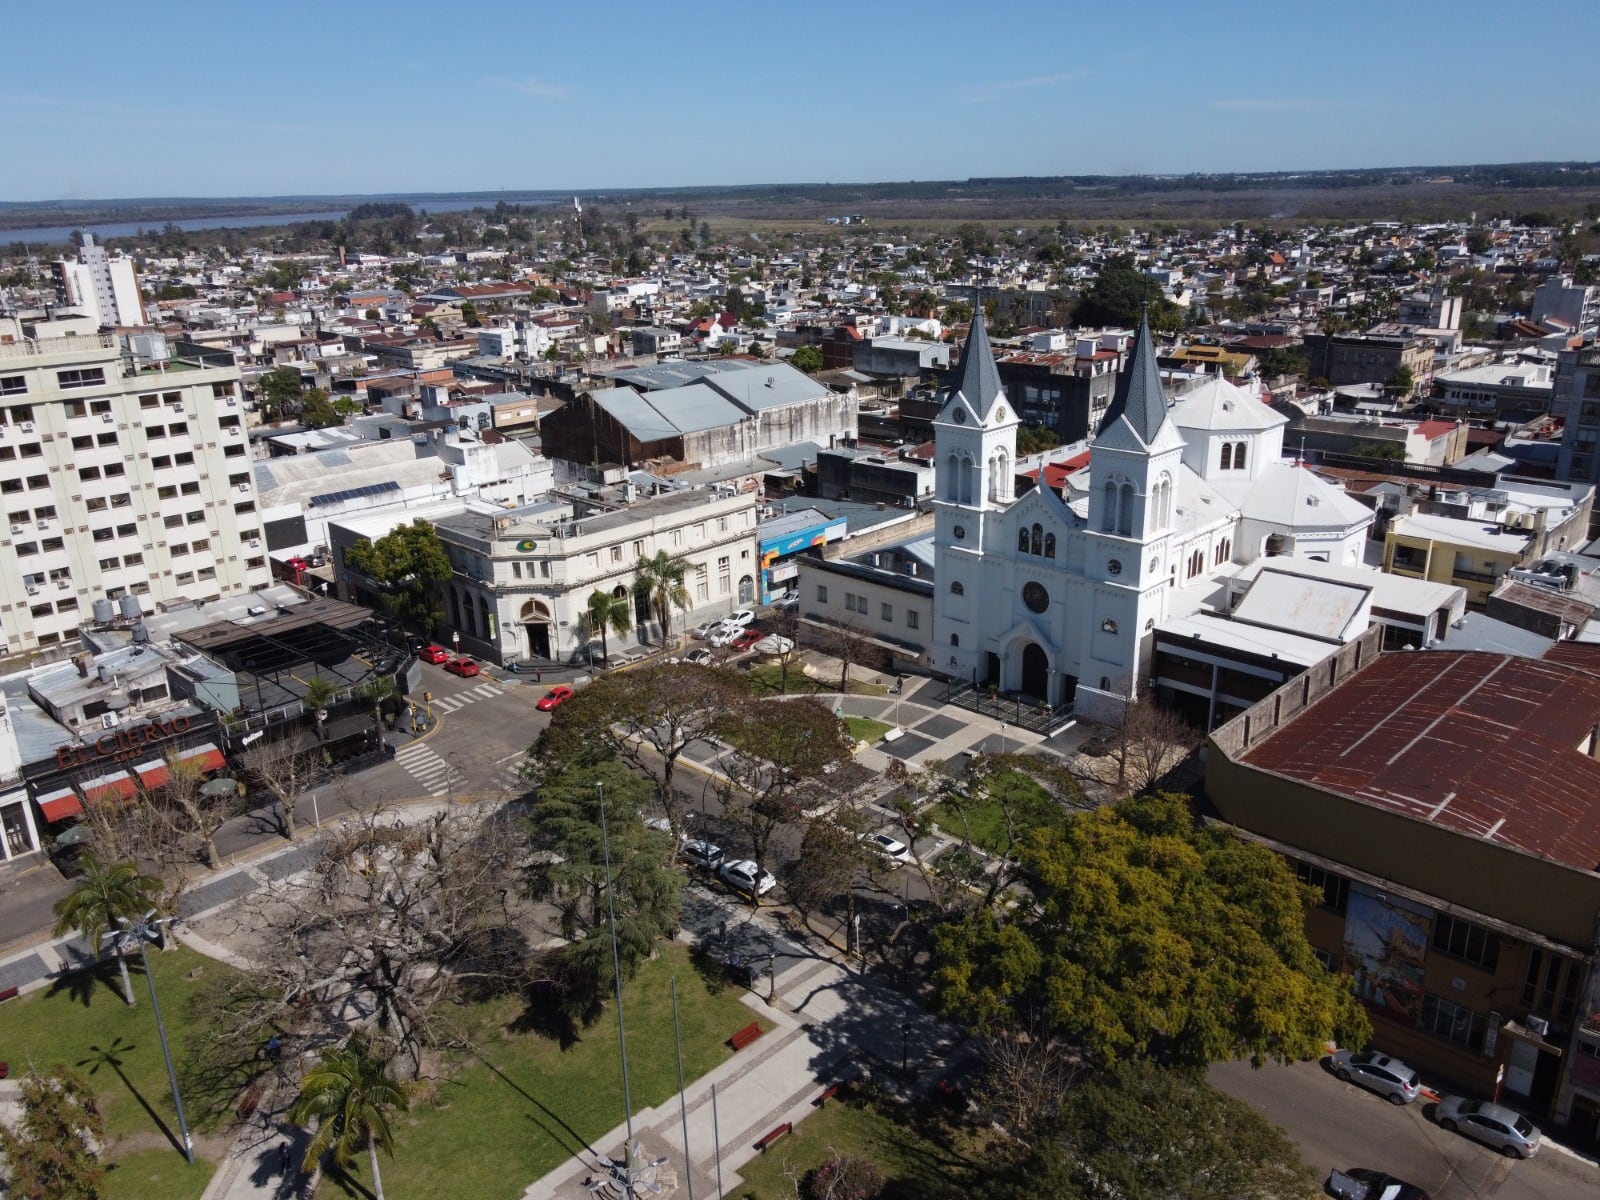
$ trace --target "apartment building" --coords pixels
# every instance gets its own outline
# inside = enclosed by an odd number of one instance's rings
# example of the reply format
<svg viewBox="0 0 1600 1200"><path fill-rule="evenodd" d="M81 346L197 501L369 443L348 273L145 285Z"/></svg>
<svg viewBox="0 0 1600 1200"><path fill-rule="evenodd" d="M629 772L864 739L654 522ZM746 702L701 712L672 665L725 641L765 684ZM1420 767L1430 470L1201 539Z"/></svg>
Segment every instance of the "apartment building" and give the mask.
<svg viewBox="0 0 1600 1200"><path fill-rule="evenodd" d="M136 269L133 260L120 254L111 257L104 248L96 243L93 234L85 234L83 244L76 259L61 259L54 264L58 299L63 303L88 315L101 327L141 325L146 321Z"/></svg>
<svg viewBox="0 0 1600 1200"><path fill-rule="evenodd" d="M238 593L270 581L241 411L238 368L171 359L146 367L124 354L116 335L37 336L51 328L0 318L0 653L10 655L72 644L98 600L137 596L143 612Z"/></svg>
<svg viewBox="0 0 1600 1200"><path fill-rule="evenodd" d="M1600 483L1600 347L1591 347L1560 352L1555 375L1553 407L1565 407L1566 417L1559 453L1557 475L1559 479L1582 483Z"/></svg>

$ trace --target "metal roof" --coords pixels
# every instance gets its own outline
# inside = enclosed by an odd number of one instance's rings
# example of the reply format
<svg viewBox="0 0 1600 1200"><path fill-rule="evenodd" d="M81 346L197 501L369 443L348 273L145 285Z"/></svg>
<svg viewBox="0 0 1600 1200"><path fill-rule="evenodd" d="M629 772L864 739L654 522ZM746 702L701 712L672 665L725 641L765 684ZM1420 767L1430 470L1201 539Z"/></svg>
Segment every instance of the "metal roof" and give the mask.
<svg viewBox="0 0 1600 1200"><path fill-rule="evenodd" d="M1600 677L1560 663L1495 654L1433 650L1384 654L1243 754L1246 764L1460 833L1588 871L1600 870L1600 764L1580 749L1600 721Z"/></svg>

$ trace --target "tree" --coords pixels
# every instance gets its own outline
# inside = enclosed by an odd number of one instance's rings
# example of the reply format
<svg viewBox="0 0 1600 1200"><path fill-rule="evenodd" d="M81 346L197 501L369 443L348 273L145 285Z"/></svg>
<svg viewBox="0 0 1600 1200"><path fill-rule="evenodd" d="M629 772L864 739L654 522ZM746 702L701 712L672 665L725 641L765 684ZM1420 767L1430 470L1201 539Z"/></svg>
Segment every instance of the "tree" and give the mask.
<svg viewBox="0 0 1600 1200"><path fill-rule="evenodd" d="M785 873L786 892L790 901L802 917L806 917L851 889L858 872L867 861L857 832L830 818L806 822L799 855Z"/></svg>
<svg viewBox="0 0 1600 1200"><path fill-rule="evenodd" d="M384 1198L377 1150L393 1155L393 1134L390 1124L390 1113L402 1113L409 1107L410 1085L389 1077L388 1058L379 1047L358 1032L342 1046L329 1049L302 1080L297 1098L287 1117L292 1123L304 1127L315 1121L316 1129L306 1148L302 1168L311 1173L326 1153L340 1169L347 1169L362 1146L368 1150L377 1200Z"/></svg>
<svg viewBox="0 0 1600 1200"><path fill-rule="evenodd" d="M261 377L258 384L261 405L264 419L270 421L298 411L305 391L303 379L299 371L291 367L281 367Z"/></svg>
<svg viewBox="0 0 1600 1200"><path fill-rule="evenodd" d="M809 375L813 375L823 369L824 359L822 352L817 346L800 346L789 357L788 362L797 369Z"/></svg>
<svg viewBox="0 0 1600 1200"><path fill-rule="evenodd" d="M215 834L228 819L237 812L239 797L236 789L208 788L204 770L196 762L183 760L177 753L169 753L166 759L167 779L161 790L158 808L168 816L177 837L188 835L199 840L207 866L212 870L219 870L222 864L215 843Z"/></svg>
<svg viewBox="0 0 1600 1200"><path fill-rule="evenodd" d="M801 1182L800 1193L802 1200L877 1200L884 1188L883 1176L872 1161L862 1156L835 1153L827 1160L807 1173Z"/></svg>
<svg viewBox="0 0 1600 1200"><path fill-rule="evenodd" d="M1330 1035L1346 1046L1364 1044L1371 1027L1344 979L1325 972L1304 936L1307 893L1280 856L1213 827L1196 828L1183 798L1158 793L1074 816L1064 831L1036 830L1019 854L1034 903L1011 920L984 906L964 920L945 922L937 932L935 985L942 1010L980 1029L1020 1012L1036 1013L1103 1063L1130 1055L1151 1055L1173 1063L1198 1066L1230 1058L1295 1060L1318 1056Z"/></svg>
<svg viewBox="0 0 1600 1200"><path fill-rule="evenodd" d="M1110 756L1117 767L1117 787L1129 788L1136 793L1148 791L1158 786L1165 776L1198 749L1202 735L1177 712L1160 706L1146 693L1136 701L1125 706L1109 737Z"/></svg>
<svg viewBox="0 0 1600 1200"><path fill-rule="evenodd" d="M443 589L454 573L448 552L431 523L418 519L374 541L360 541L346 550L345 563L348 568L368 577L379 587L385 609L420 632L429 633L443 618Z"/></svg>
<svg viewBox="0 0 1600 1200"><path fill-rule="evenodd" d="M1093 1073L1063 1095L1058 1115L1045 1122L1028 1144L991 1175L981 1192L983 1200L1027 1200L1042 1195L1078 1200L1114 1196L1127 1200L1211 1200L1224 1195L1232 1200L1276 1200L1313 1194L1317 1183L1286 1135L1250 1106L1211 1087L1198 1070L1163 1068L1148 1061L1132 1060Z"/></svg>
<svg viewBox="0 0 1600 1200"><path fill-rule="evenodd" d="M240 761L247 775L276 798L280 807L284 835L291 841L296 837L295 809L298 800L312 785L320 769L320 754L314 749L303 746L294 736L273 741L259 740L242 755Z"/></svg>
<svg viewBox="0 0 1600 1200"><path fill-rule="evenodd" d="M371 705L374 724L375 743L381 746L384 733L383 706L398 695L398 688L392 675L375 675L360 686L357 694Z"/></svg>
<svg viewBox="0 0 1600 1200"><path fill-rule="evenodd" d="M669 639L671 610L675 608L686 609L689 603L689 595L684 581L689 569L689 561L680 555L672 555L659 549L653 557L639 559L634 568L635 576L634 591L646 597L649 606L660 626L661 639L664 644Z"/></svg>
<svg viewBox="0 0 1600 1200"><path fill-rule="evenodd" d="M1083 325L1133 326L1138 323L1147 304L1151 327L1160 330L1177 329L1181 324L1181 310L1164 296L1160 285L1151 277L1138 269L1132 255L1117 255L1108 261L1091 287L1084 292L1077 307L1076 320Z"/></svg>
<svg viewBox="0 0 1600 1200"><path fill-rule="evenodd" d="M160 878L142 873L135 861L105 863L92 851L85 851L81 860L84 873L72 890L55 903L53 910L56 917L54 932L57 937L77 930L98 957L102 949L102 935L120 927L119 920L141 918L160 894L162 886ZM111 943L121 976L126 1004L133 1007L135 1001L120 938L111 938Z"/></svg>
<svg viewBox="0 0 1600 1200"><path fill-rule="evenodd" d="M1390 379L1388 390L1402 398L1409 397L1415 392L1416 384L1415 374L1410 367L1402 365L1397 367Z"/></svg>
<svg viewBox="0 0 1600 1200"><path fill-rule="evenodd" d="M460 315L463 322L468 328L476 328L480 326L481 322L476 305L471 301L464 301L460 307Z"/></svg>
<svg viewBox="0 0 1600 1200"><path fill-rule="evenodd" d="M339 408L340 403L330 400L328 393L322 388L314 388L305 392L300 403L300 422L310 428L316 429L342 425L344 417Z"/></svg>
<svg viewBox="0 0 1600 1200"><path fill-rule="evenodd" d="M675 845L668 835L645 826L641 817L650 793L647 783L619 764L609 763L564 774L546 781L527 822L532 856L525 875L528 894L536 902L553 906L557 926L549 931L565 943L552 952L563 1010L573 1019L585 1025L598 1017L615 984L609 919L614 907L616 923L616 959L625 981L654 953L660 941L676 933L682 900L681 878L670 868ZM602 841L600 813L603 786L606 839ZM609 886L605 845L609 844Z"/></svg>
<svg viewBox="0 0 1600 1200"><path fill-rule="evenodd" d="M841 802L840 788L832 777L851 758L852 744L843 723L830 709L813 698L771 699L749 702L725 713L717 733L737 751L718 762L721 776L718 786L726 818L738 826L749 840L758 872L766 870L772 838L780 827L800 822L808 811L829 808Z"/></svg>
<svg viewBox="0 0 1600 1200"><path fill-rule="evenodd" d="M597 587L588 598L583 618L585 636L591 638L598 632L602 641L602 658L609 661L608 633L612 631L625 636L632 628L632 602L627 595L615 595Z"/></svg>
<svg viewBox="0 0 1600 1200"><path fill-rule="evenodd" d="M1042 426L1024 426L1017 431L1017 454L1022 455L1031 455L1060 445L1060 435L1053 429Z"/></svg>
<svg viewBox="0 0 1600 1200"><path fill-rule="evenodd" d="M5 1161L5 1195L12 1200L102 1200L105 1170L96 1156L106 1137L105 1122L87 1080L63 1065L57 1065L45 1076L32 1069L21 1082L21 1118L15 1127L0 1124L0 1151Z"/></svg>

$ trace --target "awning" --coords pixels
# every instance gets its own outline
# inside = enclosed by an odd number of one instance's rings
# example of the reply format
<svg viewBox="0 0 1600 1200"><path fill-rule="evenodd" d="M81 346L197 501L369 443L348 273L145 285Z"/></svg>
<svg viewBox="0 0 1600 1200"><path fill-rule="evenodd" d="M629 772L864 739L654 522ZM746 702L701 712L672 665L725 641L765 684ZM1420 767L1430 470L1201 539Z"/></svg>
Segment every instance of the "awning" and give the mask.
<svg viewBox="0 0 1600 1200"><path fill-rule="evenodd" d="M225 765L225 759L221 751L212 743L205 743L185 751L177 756L179 762L192 765L202 774L217 770ZM133 769L145 791L152 791L166 784L171 776L166 759L155 759L136 765Z"/></svg>
<svg viewBox="0 0 1600 1200"><path fill-rule="evenodd" d="M203 772L208 772L220 769L225 765L225 756L213 743L204 743L182 755L180 761L193 765Z"/></svg>
<svg viewBox="0 0 1600 1200"><path fill-rule="evenodd" d="M82 813L83 809L80 799L71 788L64 788L39 797L37 803L46 823L54 823Z"/></svg>
<svg viewBox="0 0 1600 1200"><path fill-rule="evenodd" d="M130 799L137 791L138 785L128 771L117 771L89 781L81 785L82 797L90 804L104 803L114 800L120 801Z"/></svg>
<svg viewBox="0 0 1600 1200"><path fill-rule="evenodd" d="M170 775L166 762L160 758L135 765L132 769L138 778L141 785L146 791L152 791L165 783Z"/></svg>

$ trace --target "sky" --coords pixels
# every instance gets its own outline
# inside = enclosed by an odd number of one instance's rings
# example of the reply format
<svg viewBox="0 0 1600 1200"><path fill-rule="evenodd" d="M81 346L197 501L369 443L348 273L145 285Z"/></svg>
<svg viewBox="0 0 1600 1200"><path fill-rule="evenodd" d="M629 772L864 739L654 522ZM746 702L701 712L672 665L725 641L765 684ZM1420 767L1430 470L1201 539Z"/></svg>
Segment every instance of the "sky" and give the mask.
<svg viewBox="0 0 1600 1200"><path fill-rule="evenodd" d="M413 0L142 5L93 0L4 6L7 69L0 77L0 200L518 190L574 191L751 183L962 179L973 176L1258 171L1600 158L1600 72L1594 71L1595 0L1555 0L1525 9L1493 0L1125 0L1121 3L1019 0L684 3Z"/></svg>

